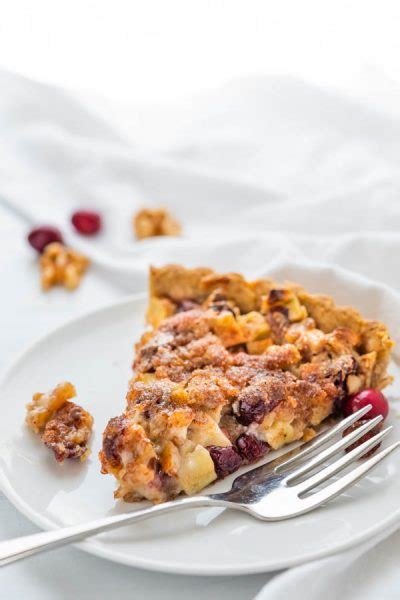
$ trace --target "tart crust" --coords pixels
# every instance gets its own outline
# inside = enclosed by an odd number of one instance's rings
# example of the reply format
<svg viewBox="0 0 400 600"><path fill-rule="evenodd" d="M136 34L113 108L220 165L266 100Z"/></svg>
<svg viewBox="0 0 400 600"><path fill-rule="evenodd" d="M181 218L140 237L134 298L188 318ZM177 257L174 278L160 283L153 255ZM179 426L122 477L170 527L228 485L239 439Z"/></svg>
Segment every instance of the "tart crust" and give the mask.
<svg viewBox="0 0 400 600"><path fill-rule="evenodd" d="M392 381L386 372L393 344L385 325L377 321L365 319L352 307L338 307L329 296L310 294L299 285L286 282L279 284L267 278L249 282L239 274L231 273L220 275L207 268L188 269L177 264L150 269L150 296L147 317L150 328L136 346L135 374L129 385L126 409L122 416L111 419L104 433L101 455L102 472L114 475L119 485L114 496L128 500L149 499L155 502L163 501L184 492L192 495L213 481L230 473L242 464L253 462L268 451L302 438L310 439L321 422L332 414L339 414L345 395L370 387L381 389Z"/></svg>
<svg viewBox="0 0 400 600"><path fill-rule="evenodd" d="M244 313L260 309L263 296L268 295L271 289L289 289L293 291L307 310L308 315L314 319L317 327L327 334L339 327L346 327L360 334L360 354L376 353L376 360L372 369L370 383L371 387L381 389L388 385L393 379L386 373L394 343L385 324L376 320L365 319L355 308L347 306L337 306L332 297L321 294L310 294L298 284L290 282L278 283L271 279L265 278L249 282L241 275L236 273L218 274L207 268L188 269L179 265L170 264L160 268L150 267L150 302L147 314L147 322L156 328L163 318L172 314L171 301L178 303L186 298L201 304L214 289L221 288L228 298L235 303ZM165 316L160 315L165 310Z"/></svg>

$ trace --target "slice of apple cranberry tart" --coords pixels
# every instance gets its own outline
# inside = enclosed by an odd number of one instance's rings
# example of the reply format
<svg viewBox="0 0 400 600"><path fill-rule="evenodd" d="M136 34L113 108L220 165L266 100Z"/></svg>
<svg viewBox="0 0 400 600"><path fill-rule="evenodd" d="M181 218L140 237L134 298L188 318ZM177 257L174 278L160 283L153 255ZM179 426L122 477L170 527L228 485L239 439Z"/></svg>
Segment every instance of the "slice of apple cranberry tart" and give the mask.
<svg viewBox="0 0 400 600"><path fill-rule="evenodd" d="M209 269L188 269L174 264L160 268L152 268L150 274L150 300L147 319L151 327L136 346L135 375L128 388L126 412L109 421L103 436L103 446L100 456L103 473L113 474L119 483L114 496L131 502L145 498L155 502L165 501L181 493L194 494L215 480L259 459L269 451L294 441L313 437L316 427L330 415L340 415L346 398L365 389L381 389L391 381L386 372L393 343L385 326L377 321L366 320L353 308L336 306L331 298L321 295L311 295L296 284L279 284L267 279L248 282L239 274L218 275Z"/></svg>

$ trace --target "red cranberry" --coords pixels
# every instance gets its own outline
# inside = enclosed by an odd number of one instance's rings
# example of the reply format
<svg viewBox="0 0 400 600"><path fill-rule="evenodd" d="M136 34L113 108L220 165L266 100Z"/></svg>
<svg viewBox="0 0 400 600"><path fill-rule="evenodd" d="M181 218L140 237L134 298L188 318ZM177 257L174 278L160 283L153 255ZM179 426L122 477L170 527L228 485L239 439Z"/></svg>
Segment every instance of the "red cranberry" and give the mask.
<svg viewBox="0 0 400 600"><path fill-rule="evenodd" d="M343 406L343 412L346 417L352 414L370 403L372 406L371 410L363 417L366 419L371 419L381 414L385 418L387 417L389 410L388 402L384 395L379 390L371 389L366 389L348 397Z"/></svg>
<svg viewBox="0 0 400 600"><path fill-rule="evenodd" d="M62 235L59 229L55 227L51 226L42 226L34 229L30 232L27 239L29 243L37 252L42 253L47 245L51 243L56 242L63 243Z"/></svg>
<svg viewBox="0 0 400 600"><path fill-rule="evenodd" d="M249 386L242 391L239 396L236 414L237 421L243 425L247 426L254 422L258 423L262 422L266 413L266 406L264 400L264 394L259 390Z"/></svg>
<svg viewBox="0 0 400 600"><path fill-rule="evenodd" d="M223 478L238 469L242 462L239 452L232 446L225 447L213 446L209 446L208 450L213 461L218 478Z"/></svg>
<svg viewBox="0 0 400 600"><path fill-rule="evenodd" d="M243 459L249 462L252 462L257 460L266 453L269 449L268 444L262 441L257 439L254 435L248 434L241 434L236 441L236 445Z"/></svg>
<svg viewBox="0 0 400 600"><path fill-rule="evenodd" d="M76 230L80 233L84 235L93 235L100 231L102 224L101 216L99 213L92 211L76 211L72 216L71 220Z"/></svg>
<svg viewBox="0 0 400 600"><path fill-rule="evenodd" d="M379 432L382 428L382 421L372 429L372 430L365 434L358 440L346 448L345 452L349 452L356 448L366 441L370 439ZM343 434L343 437L362 426L363 424L367 423L369 419L363 419L358 421L345 430ZM381 441L362 456L362 458L366 458L374 454L381 444Z"/></svg>

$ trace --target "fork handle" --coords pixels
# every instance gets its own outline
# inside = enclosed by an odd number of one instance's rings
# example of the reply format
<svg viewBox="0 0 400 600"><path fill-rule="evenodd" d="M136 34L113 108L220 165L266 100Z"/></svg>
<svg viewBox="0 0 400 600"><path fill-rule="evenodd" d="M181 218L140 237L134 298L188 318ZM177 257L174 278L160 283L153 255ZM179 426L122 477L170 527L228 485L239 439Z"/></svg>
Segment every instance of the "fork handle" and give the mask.
<svg viewBox="0 0 400 600"><path fill-rule="evenodd" d="M156 505L130 513L115 515L80 524L25 536L0 542L0 567L38 553L59 547L69 543L76 542L90 536L148 519L155 516L172 512L183 508L213 506L225 506L229 503L206 496L198 496L194 497L188 497Z"/></svg>

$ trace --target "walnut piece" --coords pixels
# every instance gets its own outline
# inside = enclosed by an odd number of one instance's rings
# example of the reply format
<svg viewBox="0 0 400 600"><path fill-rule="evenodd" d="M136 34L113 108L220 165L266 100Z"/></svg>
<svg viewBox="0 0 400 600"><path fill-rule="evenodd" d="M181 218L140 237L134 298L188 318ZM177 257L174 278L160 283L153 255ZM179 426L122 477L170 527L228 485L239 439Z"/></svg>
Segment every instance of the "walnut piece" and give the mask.
<svg viewBox="0 0 400 600"><path fill-rule="evenodd" d="M139 240L156 236L179 236L182 230L181 223L169 214L169 213L165 208L151 209L144 208L138 211L133 218L133 222L136 238Z"/></svg>
<svg viewBox="0 0 400 600"><path fill-rule="evenodd" d="M34 394L31 402L27 404L26 424L36 433L42 433L47 422L51 419L55 412L63 406L67 401L76 396L76 389L70 382L62 382L52 390L46 393L38 393Z"/></svg>
<svg viewBox="0 0 400 600"><path fill-rule="evenodd" d="M91 434L93 423L93 418L87 411L69 400L77 395L75 388L70 382L63 382L47 393L35 393L32 400L27 406L26 424L36 433L41 434L43 443L54 452L56 460L61 463L66 458L79 458L84 461L89 454L88 443Z"/></svg>
<svg viewBox="0 0 400 600"><path fill-rule="evenodd" d="M67 458L78 458L82 461L86 459L90 452L88 445L88 441L91 435L93 420L92 416L85 410L73 402L67 402L62 406L46 424L42 437L43 443L54 452L57 462L62 462Z"/></svg>
<svg viewBox="0 0 400 600"><path fill-rule="evenodd" d="M89 259L80 253L57 242L55 242L47 245L40 259L41 279L41 283L42 289L46 291L52 287L60 284L69 290L73 290L79 286L82 277L90 263Z"/></svg>

